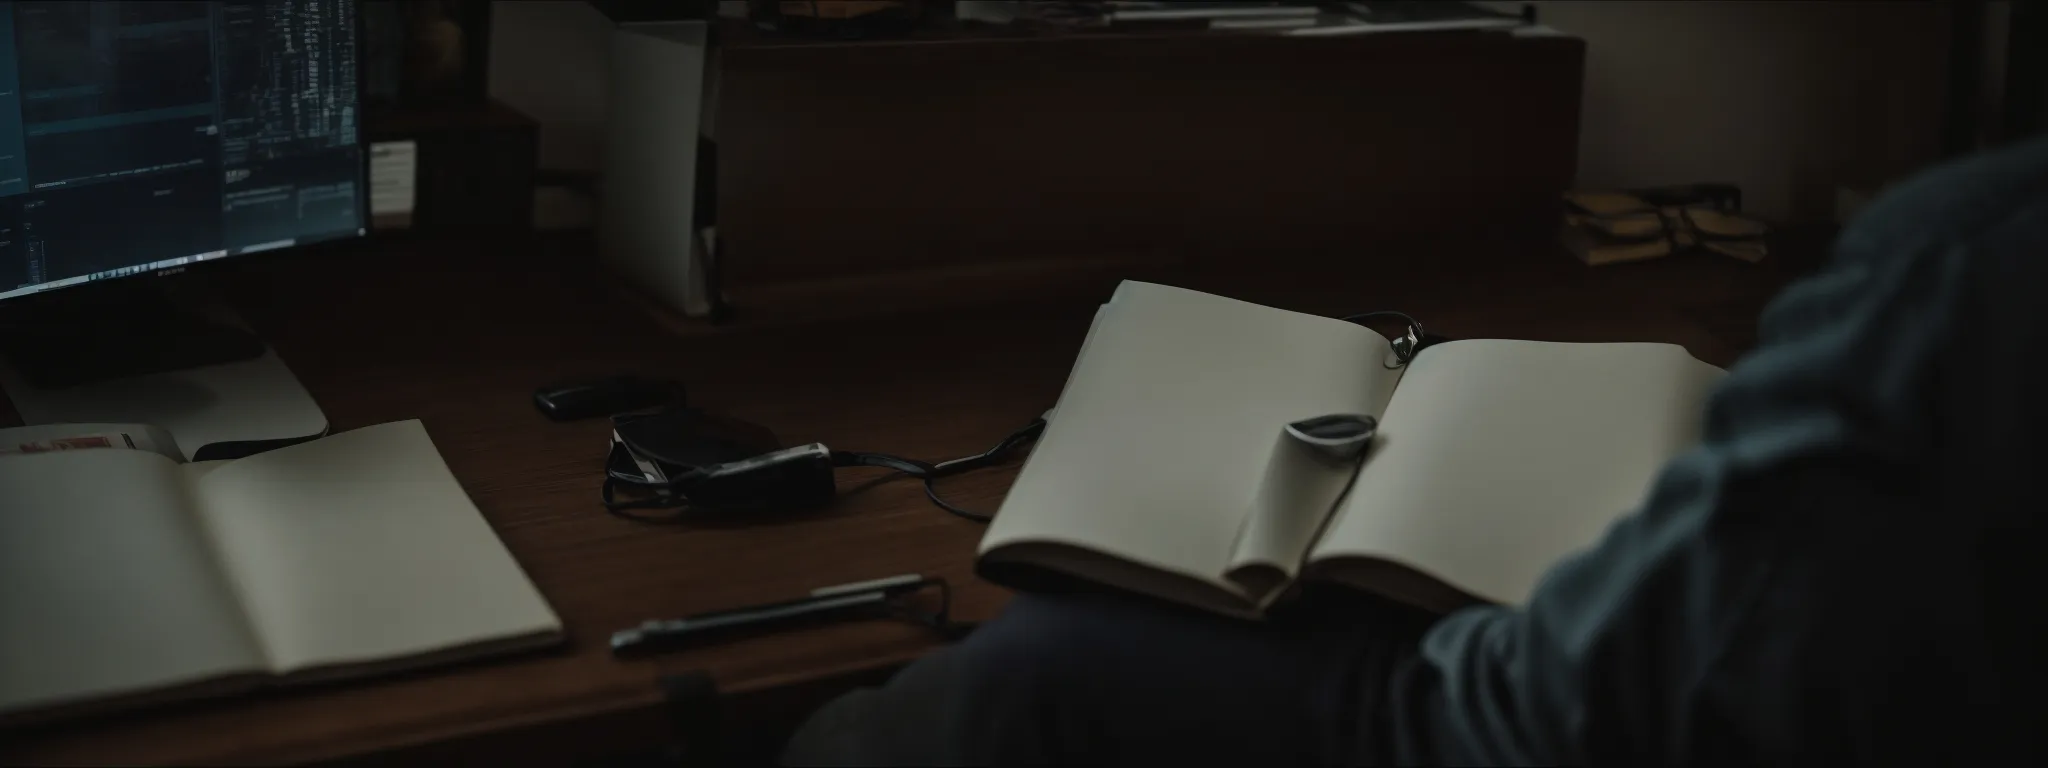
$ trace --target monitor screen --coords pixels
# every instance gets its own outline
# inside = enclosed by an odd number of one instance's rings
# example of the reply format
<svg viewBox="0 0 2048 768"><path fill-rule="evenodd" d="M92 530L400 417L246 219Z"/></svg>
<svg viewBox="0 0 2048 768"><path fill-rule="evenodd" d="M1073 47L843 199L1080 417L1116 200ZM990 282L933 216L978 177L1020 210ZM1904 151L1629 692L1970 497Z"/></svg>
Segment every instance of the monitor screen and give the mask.
<svg viewBox="0 0 2048 768"><path fill-rule="evenodd" d="M364 167L358 119L356 0L287 0L35 2L0 2L0 300L100 280L180 268L196 262L365 233Z"/></svg>

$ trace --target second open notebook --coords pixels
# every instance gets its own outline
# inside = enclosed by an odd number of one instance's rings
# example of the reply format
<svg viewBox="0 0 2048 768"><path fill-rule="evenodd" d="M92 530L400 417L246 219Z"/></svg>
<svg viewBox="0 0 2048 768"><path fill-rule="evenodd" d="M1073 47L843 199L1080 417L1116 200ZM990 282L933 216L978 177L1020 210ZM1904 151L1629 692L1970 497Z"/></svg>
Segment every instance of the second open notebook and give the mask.
<svg viewBox="0 0 2048 768"><path fill-rule="evenodd" d="M72 425L97 434L124 437L83 442L84 447L0 456L0 658L0 726L292 684L354 678L559 644L562 624L455 479L420 421L403 421L364 428L231 461L181 464L166 440L126 440L151 431L138 425Z"/></svg>
<svg viewBox="0 0 2048 768"><path fill-rule="evenodd" d="M1257 617L1302 581L1327 581L1375 592L1439 612L1480 601L1519 603L1551 562L1593 542L1612 521L1637 506L1660 467L1697 440L1705 397L1723 372L1673 345L1648 343L1584 344L1478 339L1439 343L1398 368L1387 338L1355 324L1155 284L1125 282L1098 313L1045 432L981 544L979 571L999 583L1027 587L1056 582L1093 582L1242 617ZM1329 463L1285 436L1283 426L1296 420L1342 412L1379 418L1380 430L1362 465Z"/></svg>

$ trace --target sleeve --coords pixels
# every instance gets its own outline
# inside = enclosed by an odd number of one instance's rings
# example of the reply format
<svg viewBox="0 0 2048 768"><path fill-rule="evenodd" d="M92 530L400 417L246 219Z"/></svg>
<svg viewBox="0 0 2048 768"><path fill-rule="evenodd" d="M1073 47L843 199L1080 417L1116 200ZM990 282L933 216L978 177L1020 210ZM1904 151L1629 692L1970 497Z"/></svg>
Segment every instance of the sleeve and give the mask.
<svg viewBox="0 0 2048 768"><path fill-rule="evenodd" d="M1872 603L1874 595L1897 589L1898 552L1917 545L1906 519L1919 446L1926 444L1935 366L1965 262L1933 247L1886 250L1864 232L1845 235L1828 270L1789 289L1764 313L1761 346L1729 372L1709 400L1701 444L1666 467L1637 511L1615 523L1595 546L1552 567L1525 606L1470 608L1437 622L1393 687L1393 757L1405 764L1673 764L1811 756L1805 744L1857 744L1857 739L1830 740L1830 731L1852 732L1876 713L1838 704L1868 681L1872 665L1913 652L1909 645L1924 633Z"/></svg>

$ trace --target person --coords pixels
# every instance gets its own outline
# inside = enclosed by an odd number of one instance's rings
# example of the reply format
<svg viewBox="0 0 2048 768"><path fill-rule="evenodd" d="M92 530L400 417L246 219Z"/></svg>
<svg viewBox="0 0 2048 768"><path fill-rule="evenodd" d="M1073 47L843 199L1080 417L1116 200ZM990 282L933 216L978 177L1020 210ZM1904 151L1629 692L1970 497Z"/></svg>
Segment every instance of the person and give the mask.
<svg viewBox="0 0 2048 768"><path fill-rule="evenodd" d="M2048 722L2040 660L2048 651L2042 612L2043 439L2048 419L2048 141L2033 141L1930 171L1873 203L1837 240L1826 268L1781 293L1760 318L1760 346L1731 369L1708 401L1700 443L1662 469L1640 506L1587 549L1552 566L1525 606L1478 606L1435 619L1364 598L1319 597L1267 624L1240 623L1108 595L1025 595L963 642L911 664L880 688L849 693L815 713L786 744L790 764L971 764L1213 760L1334 764L1613 765L2042 762Z"/></svg>

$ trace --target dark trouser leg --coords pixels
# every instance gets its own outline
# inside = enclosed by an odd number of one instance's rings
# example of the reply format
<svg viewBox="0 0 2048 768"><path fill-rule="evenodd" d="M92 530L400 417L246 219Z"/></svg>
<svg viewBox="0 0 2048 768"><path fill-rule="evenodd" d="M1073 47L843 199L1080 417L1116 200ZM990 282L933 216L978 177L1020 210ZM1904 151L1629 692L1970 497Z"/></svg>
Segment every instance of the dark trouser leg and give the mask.
<svg viewBox="0 0 2048 768"><path fill-rule="evenodd" d="M880 688L851 693L822 708L794 735L783 757L788 764L963 764L1125 761L1241 761L1347 764L1379 762L1382 749L1377 733L1387 677L1400 659L1413 655L1426 617L1371 598L1343 595L1311 597L1267 623L1238 622L1134 599L1101 595L1052 597L1025 595L959 645L922 658Z"/></svg>

